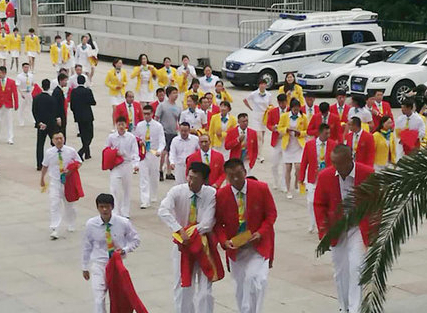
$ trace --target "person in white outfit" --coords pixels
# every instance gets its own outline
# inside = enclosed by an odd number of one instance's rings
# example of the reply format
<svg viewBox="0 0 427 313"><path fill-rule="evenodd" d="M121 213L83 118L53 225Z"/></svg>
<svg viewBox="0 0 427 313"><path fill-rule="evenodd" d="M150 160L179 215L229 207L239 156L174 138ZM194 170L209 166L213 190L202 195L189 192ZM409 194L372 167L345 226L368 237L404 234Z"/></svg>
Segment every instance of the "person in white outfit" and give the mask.
<svg viewBox="0 0 427 313"><path fill-rule="evenodd" d="M210 65L206 65L203 70L205 75L201 78L199 79L200 83L200 87L203 92L208 93L206 92L210 92L213 94L215 91L215 85L219 78L218 76L212 74L212 69Z"/></svg>
<svg viewBox="0 0 427 313"><path fill-rule="evenodd" d="M179 135L173 138L170 149L169 156L171 167L175 174L175 181L176 185L182 184L186 182L186 160L188 156L195 152L198 148L198 137L194 135L190 134L190 126L188 122L184 122L180 124L179 131Z"/></svg>
<svg viewBox="0 0 427 313"><path fill-rule="evenodd" d="M76 64L74 68L75 70L75 74L69 77L68 84L68 88L73 89L77 88L79 84L78 84L77 80L78 76L82 75L83 76L85 77L85 82L84 87L86 88L90 88L90 83L89 79L87 75L83 73L83 69L82 65L78 64Z"/></svg>
<svg viewBox="0 0 427 313"><path fill-rule="evenodd" d="M77 46L76 50L75 59L76 64L80 64L82 66L82 70L85 75L89 76L89 75L91 71L91 64L89 59L92 53L92 51L91 53L92 48L88 43L88 37L86 36L82 36L81 39L81 43Z"/></svg>
<svg viewBox="0 0 427 313"><path fill-rule="evenodd" d="M48 172L50 181L49 186L50 212L50 224L51 232L50 237L53 241L59 238L58 229L60 226L63 218L63 216L68 225L68 231L73 232L75 229L76 213L74 205L74 202L68 202L65 197L64 190L64 186L67 174L68 174L67 166L75 161L81 164L82 160L74 148L64 145L64 136L61 132L57 132L53 135L52 140L54 146L46 150L42 163L41 180L40 184L43 189L46 188L46 184L45 177ZM64 207L62 211L62 206Z"/></svg>
<svg viewBox="0 0 427 313"><path fill-rule="evenodd" d="M184 241L184 245L188 243L189 238L186 232L186 227L195 225L199 234L203 235L211 232L215 222L215 196L216 192L215 188L205 185L209 172L209 166L200 162L193 162L189 169L188 178L188 183L178 185L173 187L167 194L165 198L161 203L158 211L158 215L162 220L172 231L180 234ZM198 263L194 264L192 275L192 283L190 287L181 287L181 253L175 243L172 252L172 257L174 273L174 291L175 313L212 313L214 306L214 299L212 295L212 284L202 271ZM198 285L196 290L196 280Z"/></svg>
<svg viewBox="0 0 427 313"><path fill-rule="evenodd" d="M153 113L153 109L151 105L145 105L143 108L143 112L144 120L139 122L134 133L137 138L142 141L145 146L145 158L139 162L140 182L140 191L141 209L145 209L150 206L151 202L157 202L157 193L159 181L159 176L160 157L166 145L163 126L152 118Z"/></svg>
<svg viewBox="0 0 427 313"><path fill-rule="evenodd" d="M101 193L96 199L96 204L99 215L95 217L90 218L86 223L82 244L82 266L83 276L86 281L91 280L91 284L94 300L94 313L106 313L106 304L105 302L107 290L106 277L106 266L109 259L115 251L119 251L123 258L138 247L140 243L138 234L128 219L112 214L114 206L114 197L110 194Z"/></svg>
<svg viewBox="0 0 427 313"><path fill-rule="evenodd" d="M177 68L177 72L179 77L180 76L187 72L187 86L190 86L193 79L198 77L194 66L189 64L190 62L190 60L188 56L187 55L183 55L182 58L182 65Z"/></svg>
<svg viewBox="0 0 427 313"><path fill-rule="evenodd" d="M114 210L116 214L124 217L129 218L130 214L131 193L132 173L139 170L139 158L137 142L135 136L131 133L126 131L127 125L125 117L119 116L116 121L116 125L117 131L109 135L105 146L114 149L118 149L119 155L123 157L124 162L112 169L110 175L110 190L114 197L116 205Z"/></svg>
<svg viewBox="0 0 427 313"><path fill-rule="evenodd" d="M87 33L87 37L89 38L88 43L91 47L92 48L91 51L89 58L89 60L91 64L91 71L89 75L89 76L91 83L95 72L95 69L98 63L98 58L99 48L96 42L97 41L94 41L90 33Z"/></svg>
<svg viewBox="0 0 427 313"><path fill-rule="evenodd" d="M179 123L185 122L189 123L190 127L190 133L196 135L198 134L198 131L201 131L207 127L207 117L204 111L203 111L197 107L198 99L197 95L189 95L187 98L188 109L182 111L180 116Z"/></svg>
<svg viewBox="0 0 427 313"><path fill-rule="evenodd" d="M71 73L69 74L74 74L75 58L76 46L73 40L72 39L73 35L71 33L67 32L65 33L66 39L60 44L65 45L68 50L69 56L68 60L63 63L62 67L66 69Z"/></svg>
<svg viewBox="0 0 427 313"><path fill-rule="evenodd" d="M33 75L30 71L30 67L29 63L22 63L22 73L18 74L15 82L19 93L19 101L18 118L20 126L24 126L26 116L32 115L29 113L32 107L32 100L33 100L31 92L32 92L34 84L34 80Z"/></svg>

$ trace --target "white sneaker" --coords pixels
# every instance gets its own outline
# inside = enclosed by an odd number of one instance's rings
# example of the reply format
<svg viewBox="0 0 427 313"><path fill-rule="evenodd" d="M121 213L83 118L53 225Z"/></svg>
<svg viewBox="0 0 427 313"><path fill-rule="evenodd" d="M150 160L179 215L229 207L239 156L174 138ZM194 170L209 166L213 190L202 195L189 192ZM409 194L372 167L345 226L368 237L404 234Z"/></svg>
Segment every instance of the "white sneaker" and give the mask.
<svg viewBox="0 0 427 313"><path fill-rule="evenodd" d="M273 190L277 190L278 188L279 187L275 184L272 184L272 188Z"/></svg>
<svg viewBox="0 0 427 313"><path fill-rule="evenodd" d="M113 133L117 130L113 129L112 128L111 133Z"/></svg>
<svg viewBox="0 0 427 313"><path fill-rule="evenodd" d="M264 159L266 158L262 157L259 159L261 164L262 163L266 160Z"/></svg>
<svg viewBox="0 0 427 313"><path fill-rule="evenodd" d="M53 230L50 235L50 239L53 240L55 240L59 238L58 234L56 230Z"/></svg>
<svg viewBox="0 0 427 313"><path fill-rule="evenodd" d="M292 193L288 192L287 195L287 199L293 199L293 197Z"/></svg>
<svg viewBox="0 0 427 313"><path fill-rule="evenodd" d="M315 229L314 225L310 225L308 229L308 232L311 234L313 234L315 230Z"/></svg>
<svg viewBox="0 0 427 313"><path fill-rule="evenodd" d="M10 145L13 145L14 144L13 140L8 140L8 142L6 142Z"/></svg>

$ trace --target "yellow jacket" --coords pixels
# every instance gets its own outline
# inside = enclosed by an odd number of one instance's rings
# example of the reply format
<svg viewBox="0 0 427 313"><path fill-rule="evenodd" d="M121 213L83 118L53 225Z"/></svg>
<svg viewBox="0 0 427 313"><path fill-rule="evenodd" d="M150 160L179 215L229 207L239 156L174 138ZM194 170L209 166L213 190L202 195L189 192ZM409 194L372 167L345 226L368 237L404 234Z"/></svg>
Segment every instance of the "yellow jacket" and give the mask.
<svg viewBox="0 0 427 313"><path fill-rule="evenodd" d="M420 144L422 147L426 147L427 145L427 131L426 133ZM423 120L426 127L427 127L427 119L424 115L420 114L419 115Z"/></svg>
<svg viewBox="0 0 427 313"><path fill-rule="evenodd" d="M21 51L21 35L17 34L16 38L13 33L10 33L9 35L10 51Z"/></svg>
<svg viewBox="0 0 427 313"><path fill-rule="evenodd" d="M136 77L137 79L136 89L134 89L138 92L141 88L141 77L140 72L141 66L135 66L131 74L130 78L132 79ZM153 91L154 90L153 77L154 77L158 74L155 73L157 72L153 65L148 65L148 69L150 70L150 76L148 85L149 91Z"/></svg>
<svg viewBox="0 0 427 313"><path fill-rule="evenodd" d="M3 38L0 34L0 51L4 52L5 51L10 51L10 41L9 36L5 34L5 35Z"/></svg>
<svg viewBox="0 0 427 313"><path fill-rule="evenodd" d="M386 140L380 132L376 132L373 134L375 146L375 158L374 162L376 165L383 166L387 165L389 160L392 164L396 164L396 146L394 134L392 131L390 134L390 143L389 147ZM390 154L390 159L389 157Z"/></svg>
<svg viewBox="0 0 427 313"><path fill-rule="evenodd" d="M171 67L170 68L172 72L172 77L174 81L172 84L169 80L169 78L165 67L160 68L162 69L157 70L157 74L158 84L160 87L164 87L173 86L178 88L179 92L185 92L186 90L185 85L186 87L186 79L183 79L183 75L178 75L177 71L175 68Z"/></svg>
<svg viewBox="0 0 427 313"><path fill-rule="evenodd" d="M278 132L282 134L282 149L286 151L290 138L290 134L286 131L290 126L290 116L291 112L286 112L280 115L280 119L278 125ZM300 131L300 135L297 139L301 147L304 148L306 140L305 137L307 136L308 120L305 114L299 114L297 121L296 130Z"/></svg>
<svg viewBox="0 0 427 313"><path fill-rule="evenodd" d="M301 107L305 105L304 95L303 97L303 91L301 86L297 84L296 83L293 92L291 93L291 97L288 97L287 100L287 106L289 107L291 99L293 98L297 99L300 103ZM282 85L279 89L278 94L284 94L284 86Z"/></svg>
<svg viewBox="0 0 427 313"><path fill-rule="evenodd" d="M57 48L57 44L55 43L50 46L50 56L52 64L58 64L59 60L59 53ZM65 45L61 45L61 58L64 54L65 53L67 53L67 51L65 52L63 51L66 50L68 50L66 46Z"/></svg>
<svg viewBox="0 0 427 313"><path fill-rule="evenodd" d="M197 95L199 99L204 96L204 92L199 88L196 93L195 91L194 93L193 89L187 90L184 95L183 104L183 108L184 110L188 108L187 101L188 96L193 95Z"/></svg>
<svg viewBox="0 0 427 313"><path fill-rule="evenodd" d="M107 72L106 80L105 78L105 84L109 89L109 95L113 96L117 96L121 93L124 97L125 94L126 86L127 82L128 84L126 70L122 69L121 70L121 80L120 82L116 74L116 70L117 69L113 68ZM121 89L116 89L116 86L117 88L121 82L122 86Z"/></svg>
<svg viewBox="0 0 427 313"><path fill-rule="evenodd" d="M6 11L6 7L7 5L5 0L1 0L0 3L0 12L4 12Z"/></svg>
<svg viewBox="0 0 427 313"><path fill-rule="evenodd" d="M35 35L34 36L32 39L30 35L28 35L26 36L25 37L24 43L25 47L25 52L35 52L40 53L41 50L39 37Z"/></svg>
<svg viewBox="0 0 427 313"><path fill-rule="evenodd" d="M222 131L222 136L220 139L216 134L218 130L222 130L221 119L221 113L218 113L213 115L210 122L209 133L210 138L212 147L221 147L222 143L225 139L227 133L226 131ZM235 127L237 124L237 118L230 114L228 116L227 128L225 129L228 130L231 128Z"/></svg>
<svg viewBox="0 0 427 313"><path fill-rule="evenodd" d="M218 99L216 96L216 92L213 98L213 102L218 105L223 101L228 101L230 103L234 102L232 97L227 90L225 90L221 92L221 99Z"/></svg>

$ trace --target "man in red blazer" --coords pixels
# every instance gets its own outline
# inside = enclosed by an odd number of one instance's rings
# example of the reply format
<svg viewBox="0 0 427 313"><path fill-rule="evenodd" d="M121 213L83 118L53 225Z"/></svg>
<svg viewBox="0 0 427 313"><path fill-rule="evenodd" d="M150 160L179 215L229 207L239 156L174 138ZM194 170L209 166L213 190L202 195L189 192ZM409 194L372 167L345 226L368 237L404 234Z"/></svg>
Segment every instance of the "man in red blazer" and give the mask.
<svg viewBox="0 0 427 313"><path fill-rule="evenodd" d="M361 184L373 173L373 169L365 165L353 161L351 148L341 144L336 146L331 155L331 159L333 166L327 168L319 174L314 199L314 208L318 230L319 238L322 239L329 229L332 226L342 217L343 211L341 203L347 196L349 192L353 187ZM366 217L360 222L359 227L354 227L350 229L339 238L334 238L331 243L332 258L335 270L335 278L338 294L338 299L340 306L340 311L345 312L355 313L359 312L362 296L362 288L359 284L361 271L366 250L369 244L369 219Z"/></svg>
<svg viewBox="0 0 427 313"><path fill-rule="evenodd" d="M315 97L313 93L309 92L305 93L305 103L307 104L301 107L301 112L305 114L307 117L309 123L314 115L318 113L319 113L319 106L315 105L314 103L316 98Z"/></svg>
<svg viewBox="0 0 427 313"><path fill-rule="evenodd" d="M166 98L165 89L161 87L156 90L156 94L157 100L150 103L150 107L151 105L153 109L152 118L156 117L155 116L155 115L157 108L160 103L164 102L165 98Z"/></svg>
<svg viewBox="0 0 427 313"><path fill-rule="evenodd" d="M305 145L301 162L299 177L301 185L307 176L306 191L307 189L307 205L310 218L310 224L308 230L310 233L314 232L315 226L315 222L313 205L314 199L314 193L316 186L317 176L320 171L331 165L330 155L336 145L336 141L330 139L330 125L322 123L319 128L319 136L315 139L310 140Z"/></svg>
<svg viewBox="0 0 427 313"><path fill-rule="evenodd" d="M0 93L0 126L5 125L7 133L7 140L8 144L13 145L13 136L14 138L13 129L13 109L18 111L18 94L16 85L14 80L7 78L7 70L5 66L0 66L0 86L1 84ZM0 132L2 131L0 127Z"/></svg>
<svg viewBox="0 0 427 313"><path fill-rule="evenodd" d="M384 91L380 90L376 90L372 93L372 97L367 101L367 108L371 110L374 125L374 129L373 132L376 130L380 123L381 118L386 115L390 116L394 123L394 119L392 111L389 102L383 100Z"/></svg>
<svg viewBox="0 0 427 313"><path fill-rule="evenodd" d="M286 112L287 108L287 98L286 94L280 94L277 96L278 106L269 111L267 121L267 128L272 131L271 140L271 145L272 149L271 156L272 167L271 168L274 180L273 190L274 189L280 188L281 190L285 190L284 168L282 164L282 158L281 135L277 130L277 126L279 122L281 114Z"/></svg>
<svg viewBox="0 0 427 313"><path fill-rule="evenodd" d="M345 139L345 143L351 148L353 153L353 157L356 162L362 163L373 168L375 156L375 145L373 135L365 131L361 127L361 121L359 117L354 117L350 119L349 125L351 132L347 135Z"/></svg>
<svg viewBox="0 0 427 313"><path fill-rule="evenodd" d="M216 223L214 230L222 247L226 250L226 256L230 266L231 273L236 283L236 298L239 312L261 312L262 304L266 287L269 265L272 265L274 250L274 225L277 215L275 203L267 184L251 179L246 179L246 172L243 162L239 159L229 159L224 166L229 183L219 190L216 197ZM236 236L240 234L247 234L247 240L243 240L238 247Z"/></svg>
<svg viewBox="0 0 427 313"><path fill-rule="evenodd" d="M339 143L342 142L341 129L340 120L339 116L330 112L329 107L329 103L325 102L321 102L319 106L320 112L314 115L310 122L308 126L307 133L310 136L318 137L319 133L319 128L322 123L328 124L330 127L330 139L331 139Z"/></svg>
<svg viewBox="0 0 427 313"><path fill-rule="evenodd" d="M126 118L127 126L129 132L133 133L136 128L137 124L144 119L142 109L140 103L134 100L134 93L131 91L127 91L125 95L125 102L120 104L116 107L114 119L116 120L119 116L123 116Z"/></svg>
<svg viewBox="0 0 427 313"><path fill-rule="evenodd" d="M250 175L251 170L254 166L258 155L258 149L257 136L256 131L248 127L248 115L245 113L240 113L238 116L238 122L239 126L237 126L228 130L225 142L225 149L230 151L230 158L237 158L242 160L249 175Z"/></svg>
<svg viewBox="0 0 427 313"><path fill-rule="evenodd" d="M336 97L337 103L333 104L330 108L330 113L336 114L340 117L341 127L341 134L345 133L344 132L344 126L347 124L348 120L348 113L351 107L351 106L345 103L346 99L346 91L343 89L339 89L337 92Z"/></svg>
<svg viewBox="0 0 427 313"><path fill-rule="evenodd" d="M204 111L207 117L207 129L209 130L210 123L211 119L214 114L220 113L220 108L219 106L214 104L210 105L208 98L207 99L206 95L199 99L199 103L200 109Z"/></svg>
<svg viewBox="0 0 427 313"><path fill-rule="evenodd" d="M188 173L190 166L193 162L202 162L210 166L210 172L208 181L209 185L217 189L221 187L222 184L225 179L224 167L224 158L222 154L210 148L210 138L208 134L204 134L199 137L199 147L201 148L186 158L186 176Z"/></svg>

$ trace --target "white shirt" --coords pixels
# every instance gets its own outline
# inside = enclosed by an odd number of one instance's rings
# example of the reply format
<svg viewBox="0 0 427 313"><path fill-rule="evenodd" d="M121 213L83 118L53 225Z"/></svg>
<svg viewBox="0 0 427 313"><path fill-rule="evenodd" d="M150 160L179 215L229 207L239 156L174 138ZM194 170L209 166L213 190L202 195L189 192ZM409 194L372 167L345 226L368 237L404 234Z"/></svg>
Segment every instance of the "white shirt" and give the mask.
<svg viewBox="0 0 427 313"><path fill-rule="evenodd" d="M268 105L272 103L271 98L272 97L270 92L266 91L265 92L263 97L259 89L256 90L250 93L250 95L246 98L252 105L254 112L260 112L264 113L267 109Z"/></svg>
<svg viewBox="0 0 427 313"><path fill-rule="evenodd" d="M164 149L166 144L165 141L165 137L163 127L160 123L153 119L148 123L144 120L139 122L134 132L135 136L145 141L145 137L147 129L147 124L149 124L150 130L150 150L155 150L158 152L162 152Z"/></svg>
<svg viewBox="0 0 427 313"><path fill-rule="evenodd" d="M356 108L354 107L349 108L348 119L349 121L352 117L356 117L360 118L362 123L368 123L372 121L372 114L366 107L360 108L359 107L356 114Z"/></svg>
<svg viewBox="0 0 427 313"><path fill-rule="evenodd" d="M138 166L139 160L139 155L137 142L135 136L129 132L126 131L123 135L119 135L118 131L116 131L109 135L106 142L106 146L114 149L118 149L124 159L124 163L128 163L131 162L134 167Z"/></svg>
<svg viewBox="0 0 427 313"><path fill-rule="evenodd" d="M188 65L187 68L189 70L189 74L187 76L188 85L189 87L191 83L193 78L197 78L197 74L194 66L190 65ZM178 75L182 75L185 71L186 72L184 65L182 65L178 67L177 71Z"/></svg>
<svg viewBox="0 0 427 313"><path fill-rule="evenodd" d="M189 108L181 112L179 123L181 124L183 122L187 122L190 124L190 128L196 130L201 129L203 125L207 124L207 117L205 113L203 110L196 108L193 114L192 112L191 112Z"/></svg>
<svg viewBox="0 0 427 313"><path fill-rule="evenodd" d="M78 84L77 79L79 75L75 74L69 77L68 84L69 88L70 88L74 89L78 87ZM85 77L85 82L84 87L89 88L90 86L88 76L82 73L81 75L84 77Z"/></svg>
<svg viewBox="0 0 427 313"><path fill-rule="evenodd" d="M83 238L82 261L82 270L89 270L89 262L107 264L109 259L106 240L106 225L100 216L92 217L87 221L85 231ZM139 246L140 242L139 236L129 220L126 218L113 214L109 222L111 234L115 248L124 250L126 254L135 250Z"/></svg>
<svg viewBox="0 0 427 313"><path fill-rule="evenodd" d="M189 134L188 138L184 140L180 135L176 136L171 142L170 153L169 152L170 163L175 165L179 164L184 165L186 162L186 158L193 153L198 149L198 137L194 135Z"/></svg>
<svg viewBox="0 0 427 313"><path fill-rule="evenodd" d="M344 179L343 180L340 174L336 171L335 175L338 176L339 176L339 180L341 197L342 201L347 198L348 195L354 186L355 174L355 165L353 162L353 168L349 175Z"/></svg>
<svg viewBox="0 0 427 313"><path fill-rule="evenodd" d="M215 89L215 85L219 78L218 76L212 74L211 76L211 80L209 83L206 76L204 76L201 78L200 79L200 87L203 92L208 93L206 92L211 92L214 94Z"/></svg>
<svg viewBox="0 0 427 313"><path fill-rule="evenodd" d="M90 66L89 58L91 53L92 47L88 44L86 44L86 48L84 50L82 44L80 44L77 46L76 53L76 64L80 64L81 65L85 68L88 66Z"/></svg>
<svg viewBox="0 0 427 313"><path fill-rule="evenodd" d="M419 133L419 137L420 139L424 138L425 134L425 125L423 119L417 114L413 113L409 116L409 129L412 130L417 130ZM406 128L407 119L408 117L405 115L400 115L395 121L395 128L398 129L402 130Z"/></svg>
<svg viewBox="0 0 427 313"><path fill-rule="evenodd" d="M209 164L208 165L210 164L211 160L211 149L210 149L206 152L204 152L204 151L200 149L201 159L203 163L206 163L206 157L205 155L207 154L209 160Z"/></svg>
<svg viewBox="0 0 427 313"><path fill-rule="evenodd" d="M34 81L33 74L28 72L28 73L21 72L21 73L17 75L16 80L15 80L17 88L22 92L31 92L34 84Z"/></svg>
<svg viewBox="0 0 427 313"><path fill-rule="evenodd" d="M182 228L188 226L189 220L190 208L192 197L194 193L189 188L188 184L181 184L171 188L164 199L162 200L158 211L158 215L161 219L173 232L177 232ZM200 191L196 193L197 197L196 203L197 213L197 229L200 234L204 234L211 231L215 223L215 212L216 198L215 200L216 190L211 186L203 185Z"/></svg>
<svg viewBox="0 0 427 313"><path fill-rule="evenodd" d="M42 164L44 166L48 168L48 173L51 181L59 182L60 180L59 156L58 150L59 149L55 146L46 150ZM66 169L69 164L75 161L82 163L82 161L80 157L74 148L64 145L61 149L61 155L63 162L63 168Z"/></svg>

